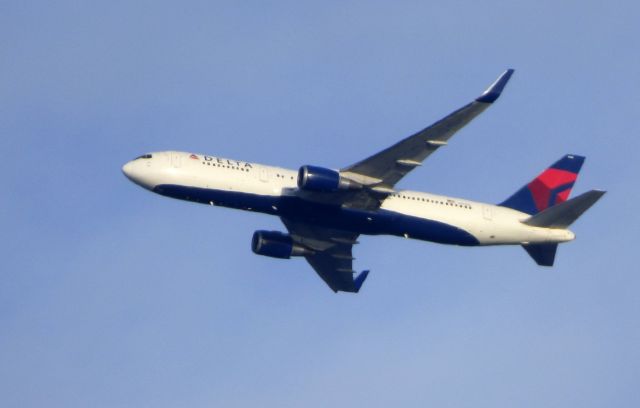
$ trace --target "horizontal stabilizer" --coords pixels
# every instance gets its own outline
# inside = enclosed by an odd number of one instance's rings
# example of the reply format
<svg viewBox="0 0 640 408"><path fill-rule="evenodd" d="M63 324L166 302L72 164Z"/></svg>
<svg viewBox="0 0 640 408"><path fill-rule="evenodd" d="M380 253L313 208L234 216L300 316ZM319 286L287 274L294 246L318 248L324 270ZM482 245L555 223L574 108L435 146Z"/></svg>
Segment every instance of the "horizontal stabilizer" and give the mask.
<svg viewBox="0 0 640 408"><path fill-rule="evenodd" d="M605 191L596 190L592 190L576 197L555 205L523 221L524 224L537 227L554 228L566 228L569 226L605 194Z"/></svg>
<svg viewBox="0 0 640 408"><path fill-rule="evenodd" d="M555 258L557 248L558 244L554 243L552 244L534 244L522 245L522 246L534 260L538 265L543 266L553 266Z"/></svg>

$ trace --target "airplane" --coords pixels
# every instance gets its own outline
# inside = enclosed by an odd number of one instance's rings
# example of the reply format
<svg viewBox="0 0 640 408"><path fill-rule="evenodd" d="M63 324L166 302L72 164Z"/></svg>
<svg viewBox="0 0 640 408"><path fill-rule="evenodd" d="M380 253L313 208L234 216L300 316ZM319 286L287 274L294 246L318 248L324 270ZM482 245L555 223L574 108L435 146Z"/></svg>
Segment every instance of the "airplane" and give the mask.
<svg viewBox="0 0 640 408"><path fill-rule="evenodd" d="M567 228L604 195L605 191L591 190L569 200L569 196L585 158L574 154L565 155L499 205L421 192L397 189L396 184L434 152L445 145L453 135L497 100L514 72L508 68L476 99L426 128L363 160L341 169L332 169L311 165L304 165L295 170L195 153L169 151L144 154L125 164L122 169L127 178L142 187L160 195L192 202L257 212L280 217L288 232L260 230L254 232L251 243L252 251L257 254L280 259L303 257L334 292L359 292L369 273L368 269L357 274L353 268L352 248L360 235L390 235L445 244L465 246L521 245L538 265L553 266L558 244L573 240L576 236Z"/></svg>

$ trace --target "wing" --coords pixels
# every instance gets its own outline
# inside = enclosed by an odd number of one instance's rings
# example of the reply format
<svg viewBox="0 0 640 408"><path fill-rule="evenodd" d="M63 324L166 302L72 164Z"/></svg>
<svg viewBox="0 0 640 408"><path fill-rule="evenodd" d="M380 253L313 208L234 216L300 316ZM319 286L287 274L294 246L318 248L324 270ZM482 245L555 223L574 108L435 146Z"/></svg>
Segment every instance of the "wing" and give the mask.
<svg viewBox="0 0 640 408"><path fill-rule="evenodd" d="M366 185L372 185L371 181L375 182L374 190L378 193L391 192L394 185L413 169L421 164L429 155L440 147L447 144L448 139L486 109L498 98L515 70L508 69L478 98L428 127L419 132L368 158L341 170L342 174L355 180L364 180Z"/></svg>
<svg viewBox="0 0 640 408"><path fill-rule="evenodd" d="M358 234L344 231L331 229L309 224L291 220L283 217L282 220L294 241L312 250L314 254L304 256L316 272L334 292L341 291L358 293L369 272L365 271L354 277L352 249L353 244L357 243Z"/></svg>

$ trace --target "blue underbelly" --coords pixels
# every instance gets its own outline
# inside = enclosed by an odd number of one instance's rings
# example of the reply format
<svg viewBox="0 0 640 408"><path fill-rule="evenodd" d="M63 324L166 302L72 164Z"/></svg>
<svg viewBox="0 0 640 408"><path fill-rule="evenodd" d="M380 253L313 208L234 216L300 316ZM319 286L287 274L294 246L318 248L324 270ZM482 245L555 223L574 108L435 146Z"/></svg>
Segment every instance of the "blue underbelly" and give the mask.
<svg viewBox="0 0 640 408"><path fill-rule="evenodd" d="M354 232L369 235L385 235L406 236L410 238L448 244L471 246L478 245L478 240L467 231L445 223L385 210L369 211L345 208L338 206L309 202L294 196L269 196L229 191L207 189L175 185L158 185L153 191L159 194L174 198L206 204L212 204L232 208L248 210L286 217L290 219L315 225Z"/></svg>

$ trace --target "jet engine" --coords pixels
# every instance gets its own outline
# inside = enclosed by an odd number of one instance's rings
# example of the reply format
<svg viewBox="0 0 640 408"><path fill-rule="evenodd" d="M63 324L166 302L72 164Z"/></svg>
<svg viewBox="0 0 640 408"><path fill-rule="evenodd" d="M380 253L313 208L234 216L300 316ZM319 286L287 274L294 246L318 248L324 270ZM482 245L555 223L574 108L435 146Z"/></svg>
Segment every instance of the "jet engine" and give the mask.
<svg viewBox="0 0 640 408"><path fill-rule="evenodd" d="M252 251L257 254L281 259L288 259L293 256L300 256L309 255L314 253L310 250L294 243L290 235L288 234L277 231L266 231L260 230L255 232L254 232L251 245Z"/></svg>
<svg viewBox="0 0 640 408"><path fill-rule="evenodd" d="M299 168L297 183L299 188L303 190L321 192L334 192L340 190L353 190L362 189L362 185L354 181L341 176L340 172L325 168L310 165L306 165Z"/></svg>

